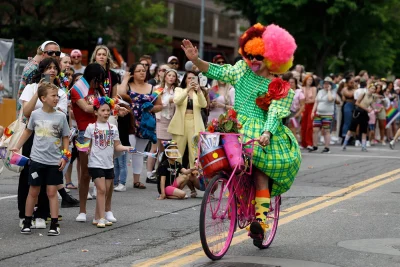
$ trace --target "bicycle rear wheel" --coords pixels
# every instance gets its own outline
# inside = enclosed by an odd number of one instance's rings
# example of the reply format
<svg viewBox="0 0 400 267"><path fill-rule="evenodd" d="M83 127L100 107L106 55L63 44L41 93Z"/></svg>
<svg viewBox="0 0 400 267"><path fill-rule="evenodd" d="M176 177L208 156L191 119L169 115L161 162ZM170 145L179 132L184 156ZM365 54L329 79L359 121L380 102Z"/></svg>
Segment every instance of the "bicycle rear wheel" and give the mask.
<svg viewBox="0 0 400 267"><path fill-rule="evenodd" d="M261 246L258 247L261 249L265 249L269 247L273 241L277 231L280 212L281 198L281 196L277 196L273 198L271 198L270 211L267 216L267 220L266 223L268 224L269 228L267 228L264 234L264 239Z"/></svg>
<svg viewBox="0 0 400 267"><path fill-rule="evenodd" d="M219 260L225 255L229 248L235 231L237 215L236 199L233 192L227 187L228 179L221 175L216 175L208 185L202 200L200 216L200 236L203 249L206 255L212 260Z"/></svg>

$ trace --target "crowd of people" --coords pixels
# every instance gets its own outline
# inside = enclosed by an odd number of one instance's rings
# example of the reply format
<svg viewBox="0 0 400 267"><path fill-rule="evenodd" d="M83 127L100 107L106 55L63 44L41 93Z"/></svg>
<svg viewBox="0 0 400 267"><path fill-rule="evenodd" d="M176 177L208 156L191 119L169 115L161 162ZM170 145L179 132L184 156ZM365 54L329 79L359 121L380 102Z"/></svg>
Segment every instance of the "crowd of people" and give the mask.
<svg viewBox="0 0 400 267"><path fill-rule="evenodd" d="M216 55L209 65L195 58L185 63L185 74L181 76L178 71L180 62L176 56L170 56L165 64L158 64L154 69L151 56L144 55L122 75L113 70L116 66L108 48L102 45L96 47L87 66L82 66L82 52L76 48L69 54L62 53L59 45L53 41L46 41L37 49L37 53L24 68L18 94L18 110L23 113L27 128L19 142L12 150L30 158L30 162L20 174L18 189L18 204L21 234L30 234L32 228L46 229L46 220L50 221L49 235L60 235L57 191L62 200L61 208L80 207L76 222L87 222L86 204L88 199L96 198L96 208L92 223L100 228L112 225L117 221L112 211L112 192L125 192L127 187L128 162L131 162L133 174L133 189L147 189L141 174L146 171L146 183L157 183L158 199L175 198L182 199L190 197L182 189L188 185L191 197L197 197L197 190L205 190L198 178L198 172L195 165L196 149L192 144L193 136L205 130L208 123L235 106L235 92L243 86L224 72L231 68L240 73L249 68L239 56L237 64L232 67L222 55ZM333 138L343 144L343 151L349 145L361 146L364 152L371 145L389 142L392 149L400 133L396 128L396 116L388 117L386 110L398 108L398 96L400 89L400 79L393 82L371 76L364 70L358 73L332 74L324 78L306 72L303 66L297 65L294 70L278 75L290 84L289 95L293 96L293 102L283 103L290 108L290 115L282 117L285 126L278 131L287 131L297 139L301 149L316 152L322 137L323 145L322 153L329 153ZM240 109L246 104L247 95L239 93ZM72 176L74 161L78 179L77 186L72 181ZM75 189L79 189L79 200L72 197L68 192ZM271 134L263 134L264 146L270 143ZM185 51L189 59L192 47L187 42ZM296 148L292 149L292 160L298 159ZM89 190L91 179L94 184L92 194ZM249 53L251 62L259 60ZM268 74L269 81L278 76ZM201 73L208 73L208 78ZM243 120L249 119L241 115Z"/></svg>

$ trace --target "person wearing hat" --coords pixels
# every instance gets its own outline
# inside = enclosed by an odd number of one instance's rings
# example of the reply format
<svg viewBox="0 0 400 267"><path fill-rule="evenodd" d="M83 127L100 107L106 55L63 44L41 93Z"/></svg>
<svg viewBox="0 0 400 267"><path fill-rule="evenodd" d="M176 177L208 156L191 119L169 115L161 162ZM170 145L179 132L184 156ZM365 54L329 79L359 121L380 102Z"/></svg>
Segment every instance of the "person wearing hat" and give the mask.
<svg viewBox="0 0 400 267"><path fill-rule="evenodd" d="M323 131L324 139L325 143L325 147L322 151L322 153L330 153L329 145L331 140L330 131L334 113L335 99L337 103L339 100L336 93L333 89L333 80L329 77L325 77L323 84L323 89L318 92L315 101L313 109L311 113L311 118L313 121L313 150L309 150L310 153L317 150L318 141L318 137L322 128Z"/></svg>
<svg viewBox="0 0 400 267"><path fill-rule="evenodd" d="M187 198L186 192L182 190L186 185L191 175L196 169L196 168L187 169L183 168L181 163L177 161L177 159L183 157L179 151L178 146L176 142L172 140L163 143L165 149L162 158L161 163L157 169L157 188L160 195L157 200L162 200L167 198L174 199L182 199Z"/></svg>
<svg viewBox="0 0 400 267"><path fill-rule="evenodd" d="M23 91L27 84L30 84L35 73L38 69L39 63L44 59L50 57L55 57L58 61L61 54L60 47L56 42L52 41L46 41L38 47L35 57L30 60L25 66L21 76L21 79L18 92L18 98L20 97ZM17 109L19 112L21 105L17 102Z"/></svg>
<svg viewBox="0 0 400 267"><path fill-rule="evenodd" d="M72 69L74 69L75 73L81 73L83 74L86 67L83 65L82 64L82 52L78 49L73 49L71 53L71 58L73 65L72 64Z"/></svg>

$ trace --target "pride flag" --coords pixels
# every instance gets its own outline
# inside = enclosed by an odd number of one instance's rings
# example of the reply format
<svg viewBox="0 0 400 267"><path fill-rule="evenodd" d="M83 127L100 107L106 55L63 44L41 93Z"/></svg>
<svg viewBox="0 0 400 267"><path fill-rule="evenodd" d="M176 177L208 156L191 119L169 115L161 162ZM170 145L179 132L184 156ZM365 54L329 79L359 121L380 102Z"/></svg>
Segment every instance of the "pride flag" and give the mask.
<svg viewBox="0 0 400 267"><path fill-rule="evenodd" d="M12 155L9 162L10 164L20 166L22 167L26 165L26 164L29 160L29 158L24 156L17 153L12 153Z"/></svg>
<svg viewBox="0 0 400 267"><path fill-rule="evenodd" d="M7 138L11 136L14 132L15 131L13 131L7 127L6 129L5 127L4 134Z"/></svg>
<svg viewBox="0 0 400 267"><path fill-rule="evenodd" d="M155 89L152 94L152 96L155 98L151 101L153 102L156 101L156 100L162 92L163 92L164 88L160 88L162 87Z"/></svg>
<svg viewBox="0 0 400 267"><path fill-rule="evenodd" d="M75 145L78 151L85 152L87 152L89 150L90 144L90 140L86 141L88 142L83 143L83 144L79 142L76 139L75 144Z"/></svg>
<svg viewBox="0 0 400 267"><path fill-rule="evenodd" d="M391 106L387 109L386 110L386 128L387 128L396 120L398 116L400 116L399 110L395 108L392 106Z"/></svg>

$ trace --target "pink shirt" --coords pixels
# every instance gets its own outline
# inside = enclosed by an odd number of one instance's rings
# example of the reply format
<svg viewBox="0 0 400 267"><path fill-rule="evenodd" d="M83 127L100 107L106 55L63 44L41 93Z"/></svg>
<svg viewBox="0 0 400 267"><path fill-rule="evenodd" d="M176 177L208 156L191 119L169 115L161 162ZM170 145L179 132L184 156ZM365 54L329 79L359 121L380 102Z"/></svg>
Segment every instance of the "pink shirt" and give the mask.
<svg viewBox="0 0 400 267"><path fill-rule="evenodd" d="M300 101L305 99L305 97L302 89L296 89L295 92L295 96L294 96L292 104L290 110L293 112L297 112L300 108Z"/></svg>

